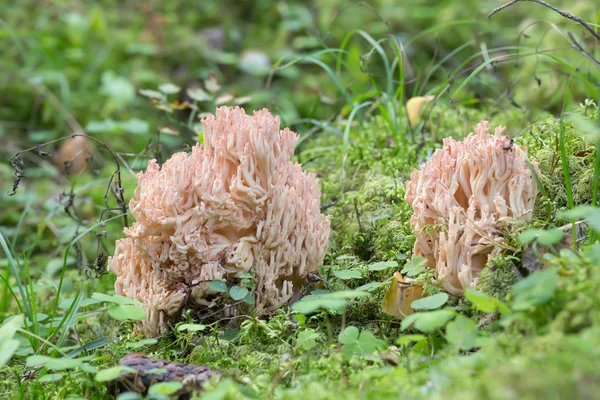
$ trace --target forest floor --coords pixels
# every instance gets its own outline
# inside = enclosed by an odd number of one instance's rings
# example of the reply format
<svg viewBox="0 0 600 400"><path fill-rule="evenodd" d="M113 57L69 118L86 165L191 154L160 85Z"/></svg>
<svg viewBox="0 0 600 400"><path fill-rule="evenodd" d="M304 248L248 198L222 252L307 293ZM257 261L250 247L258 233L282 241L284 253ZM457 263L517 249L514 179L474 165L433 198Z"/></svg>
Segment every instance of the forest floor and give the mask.
<svg viewBox="0 0 600 400"><path fill-rule="evenodd" d="M342 0L298 2L265 1L244 3L212 1L165 1L158 5L27 0L0 6L0 64L4 73L0 80L0 181L4 183L0 197L0 397L31 399L105 399L113 395L105 383L129 372L117 362L134 351L174 362L203 365L220 372L193 395L203 399L381 399L591 399L600 398L600 120L600 12L587 2L557 1L553 5L588 22L565 18L540 2L517 2L487 18L497 1L419 1L408 7L381 0L348 5ZM203 140L199 119L223 105L244 107L248 112L266 107L300 136L293 159L319 179L322 212L332 221L329 245L317 282L297 301L267 315L256 316L250 305L240 308L237 315L225 317L222 311L241 298L226 287L218 307L207 316L188 309L160 338L145 337L138 327L140 308L114 293L115 276L107 270L107 259L133 218L127 207L137 185L136 175L154 157L159 163ZM506 127L513 146L524 149L538 193L529 217L497 228L501 239L472 287L462 295L449 295L425 259L414 254L416 230L411 229L412 206L406 200L406 182L449 137L463 141L481 120ZM394 272L411 278L424 292L408 304L395 288ZM151 386L146 398L169 398L183 388L180 382L162 382ZM118 400L144 398L136 392L119 393ZM238 286L253 293L251 275Z"/></svg>

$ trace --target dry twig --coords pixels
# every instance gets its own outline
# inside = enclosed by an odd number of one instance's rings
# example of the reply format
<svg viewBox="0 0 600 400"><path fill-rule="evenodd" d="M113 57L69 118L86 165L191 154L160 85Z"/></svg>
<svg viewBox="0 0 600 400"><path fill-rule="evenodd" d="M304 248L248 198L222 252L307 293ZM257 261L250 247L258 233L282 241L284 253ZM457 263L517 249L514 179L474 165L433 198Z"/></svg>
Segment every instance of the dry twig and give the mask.
<svg viewBox="0 0 600 400"><path fill-rule="evenodd" d="M587 22L580 17L562 10L550 4L543 0L512 0L507 3L494 9L488 14L488 18L501 11L519 2L527 1L537 3L542 5L552 10L557 13L563 17L574 21L580 24L594 36L598 40L600 40L600 34L595 31Z"/></svg>

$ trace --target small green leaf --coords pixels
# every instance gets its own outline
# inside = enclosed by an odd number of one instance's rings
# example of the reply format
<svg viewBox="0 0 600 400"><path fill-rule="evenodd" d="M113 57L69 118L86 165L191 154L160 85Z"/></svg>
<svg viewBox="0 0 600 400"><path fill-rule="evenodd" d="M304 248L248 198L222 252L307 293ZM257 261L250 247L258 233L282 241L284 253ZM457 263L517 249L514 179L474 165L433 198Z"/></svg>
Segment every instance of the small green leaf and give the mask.
<svg viewBox="0 0 600 400"><path fill-rule="evenodd" d="M45 366L48 361L53 359L51 357L43 355L33 355L26 358L26 365L27 367L31 367L40 365Z"/></svg>
<svg viewBox="0 0 600 400"><path fill-rule="evenodd" d="M564 231L558 228L554 228L549 230L537 229L529 229L523 232L518 235L518 239L521 243L526 244L530 243L535 240L543 245L548 246L558 243L564 235Z"/></svg>
<svg viewBox="0 0 600 400"><path fill-rule="evenodd" d="M114 305L108 309L108 314L113 318L117 320L130 320L128 319L137 320L143 320L146 318L146 314L145 310L137 306L131 305Z"/></svg>
<svg viewBox="0 0 600 400"><path fill-rule="evenodd" d="M414 277L418 275L424 271L426 267L427 261L426 259L420 256L415 256L405 264L404 268L402 269L401 273L410 277Z"/></svg>
<svg viewBox="0 0 600 400"><path fill-rule="evenodd" d="M560 218L579 219L585 219L588 223L595 231L600 232L600 208L588 205L580 205L570 210L559 212L556 216Z"/></svg>
<svg viewBox="0 0 600 400"><path fill-rule="evenodd" d="M358 279L362 278L362 275L360 271L356 270L346 270L348 269L344 270L334 271L333 274L335 276L339 279L346 280L354 279Z"/></svg>
<svg viewBox="0 0 600 400"><path fill-rule="evenodd" d="M441 293L424 298L416 300L411 303L411 307L416 310L431 310L436 309L440 307L445 304L448 300L448 295L445 293Z"/></svg>
<svg viewBox="0 0 600 400"><path fill-rule="evenodd" d="M98 368L87 363L82 363L79 367L82 371L93 374L95 374L98 372Z"/></svg>
<svg viewBox="0 0 600 400"><path fill-rule="evenodd" d="M110 368L99 371L95 376L95 380L98 382L105 382L119 378L121 376L131 373L136 373L137 371L132 368L124 366L116 366Z"/></svg>
<svg viewBox="0 0 600 400"><path fill-rule="evenodd" d="M398 265L397 261L381 261L383 262L378 262L368 265L368 270L371 271L380 271L392 268L399 266Z"/></svg>
<svg viewBox="0 0 600 400"><path fill-rule="evenodd" d="M102 85L100 90L102 94L108 96L113 103L120 108L129 104L135 99L135 87L127 78L117 75L111 71L105 71L102 75Z"/></svg>
<svg viewBox="0 0 600 400"><path fill-rule="evenodd" d="M517 236L518 241L523 244L527 244L532 242L542 230L538 229L528 229L518 234L520 235Z"/></svg>
<svg viewBox="0 0 600 400"><path fill-rule="evenodd" d="M459 347L462 350L470 350L475 344L477 337L477 330L475 321L461 315L457 315L455 319L449 323L446 328L446 338L448 342Z"/></svg>
<svg viewBox="0 0 600 400"><path fill-rule="evenodd" d="M98 300L98 301L111 303L125 305L140 305L141 303L135 300L119 295L109 295L102 293L96 293L98 292L92 294L92 299Z"/></svg>
<svg viewBox="0 0 600 400"><path fill-rule="evenodd" d="M248 293L244 299L244 302L247 304L251 305L255 305L255 297L252 293Z"/></svg>
<svg viewBox="0 0 600 400"><path fill-rule="evenodd" d="M414 324L414 327L424 333L430 333L445 326L447 322L453 318L456 314L455 310L445 309L443 310L439 310L428 312L423 312L411 314L402 321L401 329L405 330Z"/></svg>
<svg viewBox="0 0 600 400"><path fill-rule="evenodd" d="M326 293L312 294L303 298L299 301L293 304L291 308L294 311L304 314L310 314L315 312L320 309L334 310L340 312L349 302L351 300L355 298L364 297L369 295L369 293L358 291L341 291L330 293Z"/></svg>
<svg viewBox="0 0 600 400"><path fill-rule="evenodd" d="M320 336L318 332L313 329L308 328L299 332L296 340L296 344L304 350L307 351L313 349L317 344L317 340Z"/></svg>
<svg viewBox="0 0 600 400"><path fill-rule="evenodd" d="M362 354L370 354L385 347L385 342L382 340L377 338L369 331L362 331L357 343L359 349L361 350Z"/></svg>
<svg viewBox="0 0 600 400"><path fill-rule="evenodd" d="M131 349L137 349L141 348L145 346L152 345L156 344L158 342L157 339L144 339L136 342L128 343L126 346Z"/></svg>
<svg viewBox="0 0 600 400"><path fill-rule="evenodd" d="M59 371L76 368L82 364L82 360L78 359L66 358L62 358L58 359L52 359L47 362L46 365L47 368L57 371Z"/></svg>
<svg viewBox="0 0 600 400"><path fill-rule="evenodd" d="M359 337L359 329L353 326L348 326L340 333L338 337L338 341L342 344L346 345L356 343Z"/></svg>
<svg viewBox="0 0 600 400"><path fill-rule="evenodd" d="M469 288L468 287L465 293L465 298L471 302L477 310L487 313L493 312L497 309L504 315L510 314L510 310L506 304L500 300Z"/></svg>
<svg viewBox="0 0 600 400"><path fill-rule="evenodd" d="M42 382L40 383L47 382L55 382L61 379L63 375L59 373L56 373L52 374L47 374L42 377L38 379L38 382Z"/></svg>
<svg viewBox="0 0 600 400"><path fill-rule="evenodd" d="M119 125L122 131L136 135L143 135L149 132L150 124L146 121L134 118L133 118L126 121L122 121Z"/></svg>
<svg viewBox="0 0 600 400"><path fill-rule="evenodd" d="M206 325L198 324L182 324L177 327L177 330L181 332L182 331L186 331L193 332L202 331L206 329Z"/></svg>
<svg viewBox="0 0 600 400"><path fill-rule="evenodd" d="M564 231L558 228L553 229L545 230L541 232L538 236L537 241L541 244L546 246L550 246L555 244L559 242L563 237L565 233Z"/></svg>
<svg viewBox="0 0 600 400"><path fill-rule="evenodd" d="M215 101L215 105L218 106L230 103L235 99L235 96L233 94L229 93L226 93L216 97Z"/></svg>
<svg viewBox="0 0 600 400"><path fill-rule="evenodd" d="M135 392L122 392L124 393L120 393L116 398L116 400L141 400L142 398L140 394Z"/></svg>
<svg viewBox="0 0 600 400"><path fill-rule="evenodd" d="M20 344L19 340L15 339L9 339L2 337L0 340L0 367L4 366L20 348Z"/></svg>
<svg viewBox="0 0 600 400"><path fill-rule="evenodd" d="M0 329L0 367L1 367L10 361L14 354L18 352L20 348L20 341L14 338L16 333L23 325L25 319L23 315L17 315L12 317L7 318Z"/></svg>
<svg viewBox="0 0 600 400"><path fill-rule="evenodd" d="M426 336L419 334L411 334L407 335L403 335L396 339L395 343L398 345L402 345L414 342L419 342L425 340L426 340Z"/></svg>
<svg viewBox="0 0 600 400"><path fill-rule="evenodd" d="M156 383L151 386L148 391L149 394L157 395L172 395L183 388L183 383L175 381L165 382Z"/></svg>
<svg viewBox="0 0 600 400"><path fill-rule="evenodd" d="M471 302L478 310L483 312L488 313L495 311L497 307L496 299L485 294L474 290L473 289L467 288L465 292L465 298Z"/></svg>
<svg viewBox="0 0 600 400"><path fill-rule="evenodd" d="M192 99L199 102L208 101L212 100L212 96L200 88L191 88L193 89L188 89L187 92L188 96Z"/></svg>
<svg viewBox="0 0 600 400"><path fill-rule="evenodd" d="M552 299L557 288L559 277L556 269L547 269L549 270L538 271L533 273L513 286L514 299L512 303L513 310L521 311L528 310L536 306L544 305Z"/></svg>
<svg viewBox="0 0 600 400"><path fill-rule="evenodd" d="M370 282L364 285L359 286L356 290L366 292L370 292L389 284L389 281L385 280L387 281L381 282Z"/></svg>
<svg viewBox="0 0 600 400"><path fill-rule="evenodd" d="M253 97L249 96L242 96L244 97L239 97L234 99L234 104L237 105L242 105L247 103L251 101Z"/></svg>
<svg viewBox="0 0 600 400"><path fill-rule="evenodd" d="M229 293L232 299L236 301L244 299L248 294L249 292L247 288L238 286L237 284L230 289Z"/></svg>
<svg viewBox="0 0 600 400"><path fill-rule="evenodd" d="M292 317L301 327L305 325L307 318L305 315L299 314L294 314Z"/></svg>
<svg viewBox="0 0 600 400"><path fill-rule="evenodd" d="M171 83L160 84L159 89L160 91L168 95L169 94L173 94L177 93L181 90L178 86Z"/></svg>
<svg viewBox="0 0 600 400"><path fill-rule="evenodd" d="M100 293L96 292L91 295L92 299L95 299L100 301L103 302L118 303L113 297L113 296L102 293Z"/></svg>
<svg viewBox="0 0 600 400"><path fill-rule="evenodd" d="M226 282L221 280L212 280L209 284L209 289L210 289L216 292L227 292L228 288Z"/></svg>
<svg viewBox="0 0 600 400"><path fill-rule="evenodd" d="M3 340L7 339L11 339L15 334L23 325L25 319L24 315L15 315L17 316L7 318L0 329L0 339Z"/></svg>
<svg viewBox="0 0 600 400"><path fill-rule="evenodd" d="M415 321L415 328L425 333L430 333L445 326L447 322L451 320L456 314L453 310L437 310L431 312L425 313L421 313L420 317Z"/></svg>
<svg viewBox="0 0 600 400"><path fill-rule="evenodd" d="M65 298L59 303L58 307L61 309L69 309L75 300L75 298L71 297L69 298ZM80 308L86 307L90 305L101 303L103 301L96 299L92 298L88 298L83 300L80 304Z"/></svg>
<svg viewBox="0 0 600 400"><path fill-rule="evenodd" d="M163 93L153 90L145 89L141 89L143 90L139 90L139 94L146 97L154 99L161 100L165 99L165 95Z"/></svg>
<svg viewBox="0 0 600 400"><path fill-rule="evenodd" d="M422 313L414 313L407 316L407 317L402 320L401 326L401 330L403 330L403 331L409 328L419 317L419 315Z"/></svg>

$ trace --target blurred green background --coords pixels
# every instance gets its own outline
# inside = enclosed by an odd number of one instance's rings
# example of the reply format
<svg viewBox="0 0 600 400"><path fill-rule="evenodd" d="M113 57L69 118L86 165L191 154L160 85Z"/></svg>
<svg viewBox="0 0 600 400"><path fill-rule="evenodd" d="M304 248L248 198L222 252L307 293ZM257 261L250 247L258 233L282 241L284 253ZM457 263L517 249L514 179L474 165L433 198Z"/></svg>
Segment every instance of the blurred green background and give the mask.
<svg viewBox="0 0 600 400"><path fill-rule="evenodd" d="M81 220L96 220L105 206L106 187L115 168L112 156L96 143L81 141L54 142L37 151L22 154L25 176L15 196L8 196L15 173L8 160L16 151L76 133L88 133L112 148L123 167L123 183L127 200L135 187L135 172L143 168L150 157L164 159L198 140L199 117L222 104L241 104L249 111L266 107L302 136L299 154L315 135L334 135L339 141L348 119L365 120L383 114L394 138L410 134L402 105L412 96L435 95L437 103L451 109L463 105L475 111L464 125L469 127L490 114L502 114L511 134L521 131L544 112L556 114L563 108L566 87L575 103L599 91L593 84L599 69L574 46L573 41L592 52L597 51L590 35L580 26L539 5L527 2L519 3L488 19L487 14L501 1L403 1L381 0L358 2L343 0L303 1L258 0L254 1L134 1L22 0L1 2L0 20L0 179L2 183L0 221L7 236L14 232L28 203L37 214L24 219L24 228L41 220L50 225L56 240L69 242L77 228L63 211L71 190L75 196ZM592 1L554 1L555 5L598 24L600 13ZM64 162L79 157L80 165L73 161L70 174L64 174Z"/></svg>

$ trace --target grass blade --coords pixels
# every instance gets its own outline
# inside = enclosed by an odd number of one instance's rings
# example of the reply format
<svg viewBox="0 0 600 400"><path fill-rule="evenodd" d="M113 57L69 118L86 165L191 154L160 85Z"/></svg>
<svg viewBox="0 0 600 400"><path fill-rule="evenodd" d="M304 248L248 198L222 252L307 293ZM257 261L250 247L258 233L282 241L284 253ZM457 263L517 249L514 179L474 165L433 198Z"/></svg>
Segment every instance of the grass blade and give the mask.
<svg viewBox="0 0 600 400"><path fill-rule="evenodd" d="M29 318L29 321L33 321L32 311L27 297L27 293L23 284L21 281L18 269L15 263L15 261L4 237L0 231L0 243L5 253L8 260L9 266L12 274L16 280L18 289L22 299L24 308L26 313L26 317ZM23 309L21 306L19 308Z"/></svg>

